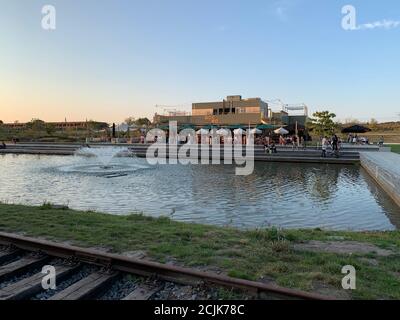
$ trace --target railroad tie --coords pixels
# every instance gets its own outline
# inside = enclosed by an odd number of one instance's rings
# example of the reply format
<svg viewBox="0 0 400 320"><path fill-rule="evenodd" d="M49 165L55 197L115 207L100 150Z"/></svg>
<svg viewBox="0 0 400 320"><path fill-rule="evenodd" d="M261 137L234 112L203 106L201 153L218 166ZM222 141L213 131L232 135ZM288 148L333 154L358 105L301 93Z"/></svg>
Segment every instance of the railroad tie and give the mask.
<svg viewBox="0 0 400 320"><path fill-rule="evenodd" d="M8 261L18 256L22 251L20 250L13 250L11 251L1 252L0 255L0 263L3 263Z"/></svg>
<svg viewBox="0 0 400 320"><path fill-rule="evenodd" d="M141 284L123 299L124 300L146 300L150 299L151 296L157 292L162 289L162 286L154 286L145 284Z"/></svg>
<svg viewBox="0 0 400 320"><path fill-rule="evenodd" d="M106 287L115 280L119 273L112 273L110 274L97 272L91 274L63 290L50 297L49 300L81 300L88 299L92 298Z"/></svg>
<svg viewBox="0 0 400 320"><path fill-rule="evenodd" d="M49 258L47 257L35 257L27 256L29 257L24 257L18 260L2 266L0 268L0 281L24 272L30 269L35 268L46 262Z"/></svg>
<svg viewBox="0 0 400 320"><path fill-rule="evenodd" d="M32 276L11 284L5 287L0 290L0 300L19 300L26 299L38 293L43 290L42 284L42 280L45 275L40 272ZM78 263L77 265L73 266L55 266L56 272L56 283L62 281L72 273L76 271L79 267Z"/></svg>

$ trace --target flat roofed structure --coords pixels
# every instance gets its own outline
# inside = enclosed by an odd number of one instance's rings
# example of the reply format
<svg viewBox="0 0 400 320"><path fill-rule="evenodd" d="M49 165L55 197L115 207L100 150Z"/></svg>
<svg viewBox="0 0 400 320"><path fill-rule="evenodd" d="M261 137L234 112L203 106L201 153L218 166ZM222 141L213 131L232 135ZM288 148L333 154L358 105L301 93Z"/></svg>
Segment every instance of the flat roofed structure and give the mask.
<svg viewBox="0 0 400 320"><path fill-rule="evenodd" d="M236 124L249 125L257 125L268 120L268 104L259 98L242 99L241 95L236 95L232 96L228 96L226 99L216 102L210 102L192 103L192 116L169 116L155 115L154 120L155 123L164 123L170 121L176 121L180 124L185 123L191 123L200 126L209 124L224 125L232 125Z"/></svg>

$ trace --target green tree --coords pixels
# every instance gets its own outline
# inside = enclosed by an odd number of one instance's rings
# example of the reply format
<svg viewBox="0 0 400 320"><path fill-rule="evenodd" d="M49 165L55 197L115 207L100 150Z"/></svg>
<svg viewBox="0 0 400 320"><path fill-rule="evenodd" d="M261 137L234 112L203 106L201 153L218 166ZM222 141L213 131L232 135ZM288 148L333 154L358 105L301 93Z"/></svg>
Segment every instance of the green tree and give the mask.
<svg viewBox="0 0 400 320"><path fill-rule="evenodd" d="M378 122L376 119L372 118L369 122L368 124L370 127L370 128L374 130L377 129L379 123Z"/></svg>
<svg viewBox="0 0 400 320"><path fill-rule="evenodd" d="M93 120L89 120L88 122L87 120L87 129L93 131L97 131L103 129L103 124L99 122Z"/></svg>
<svg viewBox="0 0 400 320"><path fill-rule="evenodd" d="M45 130L45 122L43 120L37 119L33 119L28 123L27 124L27 128L32 130L35 131L41 131Z"/></svg>
<svg viewBox="0 0 400 320"><path fill-rule="evenodd" d="M133 117L129 117L125 119L125 123L129 126L131 126L135 125L137 120Z"/></svg>
<svg viewBox="0 0 400 320"><path fill-rule="evenodd" d="M148 126L152 123L151 122L148 118L140 118L136 120L135 123L136 125L141 126Z"/></svg>
<svg viewBox="0 0 400 320"><path fill-rule="evenodd" d="M330 135L334 134L337 127L337 125L333 120L336 116L335 114L328 111L324 111L320 112L316 112L313 114L313 118L310 118L307 124L308 129L313 131L316 135L323 136Z"/></svg>
<svg viewBox="0 0 400 320"><path fill-rule="evenodd" d="M45 130L48 135L50 135L54 133L55 133L56 129L56 127L52 124L45 124Z"/></svg>

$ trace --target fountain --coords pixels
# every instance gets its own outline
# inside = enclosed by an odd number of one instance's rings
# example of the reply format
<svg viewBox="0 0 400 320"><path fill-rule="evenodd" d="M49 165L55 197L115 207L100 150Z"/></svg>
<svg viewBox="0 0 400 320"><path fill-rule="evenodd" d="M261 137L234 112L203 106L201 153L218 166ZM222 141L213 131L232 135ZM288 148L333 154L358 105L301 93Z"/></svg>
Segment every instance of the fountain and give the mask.
<svg viewBox="0 0 400 320"><path fill-rule="evenodd" d="M118 156L125 152L129 152L127 148L115 147L93 147L95 148L88 147L84 147L79 149L75 152L75 156L79 156L94 157L99 161L100 161L102 165L101 166L102 169L111 169L112 167L110 164L114 157Z"/></svg>
<svg viewBox="0 0 400 320"><path fill-rule="evenodd" d="M149 167L139 163L139 162L132 152L130 152L128 148L123 147L105 146L103 147L82 147L75 152L74 163L70 165L59 168L60 171L71 173L77 173L95 175L101 177L111 178L125 176L132 172L142 169L148 168ZM83 162L84 158L88 161Z"/></svg>

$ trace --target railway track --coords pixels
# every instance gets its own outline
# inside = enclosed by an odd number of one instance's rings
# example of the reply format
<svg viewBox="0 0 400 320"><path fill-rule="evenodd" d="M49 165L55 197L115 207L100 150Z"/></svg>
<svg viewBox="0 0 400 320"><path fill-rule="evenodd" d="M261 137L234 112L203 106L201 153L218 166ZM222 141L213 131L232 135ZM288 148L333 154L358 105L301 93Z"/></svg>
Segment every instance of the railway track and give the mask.
<svg viewBox="0 0 400 320"><path fill-rule="evenodd" d="M221 275L133 258L41 240L0 232L0 300L98 300L138 300L159 299L163 300L210 299L219 299L220 288L231 290L241 297L261 299L289 299L326 300L331 298L324 296L275 286L268 284L233 278ZM43 266L53 266L56 272L56 288L44 290L42 285L42 281L46 274L42 273Z"/></svg>

